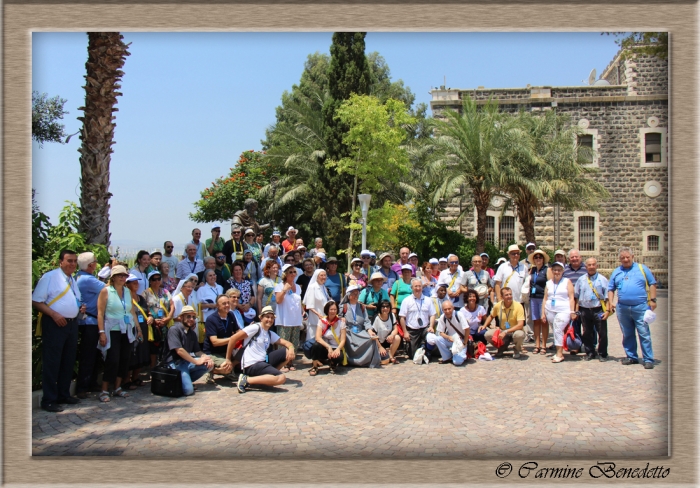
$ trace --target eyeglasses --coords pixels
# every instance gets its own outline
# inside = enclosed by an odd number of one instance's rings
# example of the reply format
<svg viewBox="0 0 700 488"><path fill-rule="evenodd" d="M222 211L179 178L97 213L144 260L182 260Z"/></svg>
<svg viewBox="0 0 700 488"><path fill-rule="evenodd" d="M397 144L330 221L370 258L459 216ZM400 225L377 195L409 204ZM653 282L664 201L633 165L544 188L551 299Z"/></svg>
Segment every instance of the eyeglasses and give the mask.
<svg viewBox="0 0 700 488"><path fill-rule="evenodd" d="M293 274L294 275L298 273L295 271L290 271L292 270L288 271L287 272L288 276L289 274Z"/></svg>
<svg viewBox="0 0 700 488"><path fill-rule="evenodd" d="M460 263L457 261L453 261L448 263L450 265L457 265Z"/></svg>
<svg viewBox="0 0 700 488"><path fill-rule="evenodd" d="M150 278L150 281L160 281L163 279L160 277L154 277Z"/></svg>
<svg viewBox="0 0 700 488"><path fill-rule="evenodd" d="M232 232L232 235L239 235L242 233L238 232Z"/></svg>

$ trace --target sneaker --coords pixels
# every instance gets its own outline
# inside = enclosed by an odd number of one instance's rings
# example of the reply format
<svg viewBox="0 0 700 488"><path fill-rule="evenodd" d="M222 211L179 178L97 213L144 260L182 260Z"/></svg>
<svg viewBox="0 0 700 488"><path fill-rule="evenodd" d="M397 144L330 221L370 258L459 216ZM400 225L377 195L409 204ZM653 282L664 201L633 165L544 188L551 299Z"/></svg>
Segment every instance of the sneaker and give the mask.
<svg viewBox="0 0 700 488"><path fill-rule="evenodd" d="M652 369L654 368L654 364L651 362L645 362L644 364L644 368L647 369Z"/></svg>
<svg viewBox="0 0 700 488"><path fill-rule="evenodd" d="M520 352L516 352L518 351L514 352L513 357L515 359L519 359L521 356Z"/></svg>
<svg viewBox="0 0 700 488"><path fill-rule="evenodd" d="M600 362L605 362L609 359L608 358L607 356L604 357L599 355L598 358Z"/></svg>
<svg viewBox="0 0 700 488"><path fill-rule="evenodd" d="M241 373L238 378L237 387L239 393L245 393L246 391L246 387L248 384L247 380L247 376L245 374Z"/></svg>
<svg viewBox="0 0 700 488"><path fill-rule="evenodd" d="M212 372L208 372L206 376L205 383L210 384L215 384L214 376Z"/></svg>
<svg viewBox="0 0 700 488"><path fill-rule="evenodd" d="M625 358L621 360L621 364L624 365L638 364L639 362L635 359Z"/></svg>
<svg viewBox="0 0 700 488"><path fill-rule="evenodd" d="M583 358L584 361L589 361L593 359L594 359L594 357L589 355L585 355Z"/></svg>

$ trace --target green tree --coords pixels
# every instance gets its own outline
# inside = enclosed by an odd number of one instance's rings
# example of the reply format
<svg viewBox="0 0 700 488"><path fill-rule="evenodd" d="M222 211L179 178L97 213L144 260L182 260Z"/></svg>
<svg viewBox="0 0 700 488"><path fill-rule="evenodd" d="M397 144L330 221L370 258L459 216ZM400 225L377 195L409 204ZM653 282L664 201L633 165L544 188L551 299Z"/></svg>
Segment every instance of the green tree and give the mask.
<svg viewBox="0 0 700 488"><path fill-rule="evenodd" d="M64 118L62 117L70 112L64 111L64 105L68 101L57 96L49 98L47 94L34 91L32 93L32 138L42 146L44 142L57 142L63 144L63 140L66 136L64 131L65 126L56 121Z"/></svg>
<svg viewBox="0 0 700 488"><path fill-rule="evenodd" d="M583 147L576 143L578 137L582 132L578 126L572 123L569 116L552 111L536 115L526 111L517 115L517 122L525 131L529 140L530 154L515 154L503 168L501 187L507 198L504 210L513 204L516 208L518 219L524 230L527 242L535 242L535 214L548 202L559 205L568 210L599 210L601 201L610 196L604 187L591 177L598 171L590 165L592 154L589 148Z"/></svg>
<svg viewBox="0 0 700 488"><path fill-rule="evenodd" d="M668 59L668 32L609 32L603 34L613 35L619 38L615 42L622 48L627 51L623 53L623 57L627 56L631 53L637 53L655 56L661 59Z"/></svg>
<svg viewBox="0 0 700 488"><path fill-rule="evenodd" d="M112 195L109 191L110 167L112 148L114 142L115 116L117 97L121 95L119 91L121 78L124 74L121 70L129 53L121 35L117 32L89 32L88 37L88 58L86 62L85 106L78 109L84 111L84 117L78 117L84 124L79 138L83 141L80 148L81 182L80 206L81 210L80 231L86 235L88 242L108 245L110 241L109 222L109 200Z"/></svg>
<svg viewBox="0 0 700 488"><path fill-rule="evenodd" d="M362 192L377 193L381 188L379 177L397 184L400 177L409 171L409 161L405 150L401 145L406 137L405 125L413 123L414 119L409 115L403 102L389 98L384 105L376 97L353 95L336 110L336 118L349 128L343 137L343 143L348 149L349 155L337 161L330 160L325 164L329 167L336 169L339 174L353 175L353 188L351 204L351 215L355 214L355 206L358 184ZM348 257L350 257L352 248L353 228L351 226L348 248Z"/></svg>
<svg viewBox="0 0 700 488"><path fill-rule="evenodd" d="M263 153L250 150L242 152L236 165L230 169L229 173L226 177L222 176L214 181L211 186L200 192L201 199L194 203L195 211L189 214L190 218L197 222L209 222L230 220L234 212L243 208L244 201L249 198L257 199L259 208L265 208L267 200L260 195L260 189L268 183L271 163L263 158Z"/></svg>
<svg viewBox="0 0 700 488"><path fill-rule="evenodd" d="M462 113L445 109L444 120L435 119L437 157L433 163L433 172L441 172L446 176L435 192L433 203L437 204L442 198L451 198L463 187L468 188L471 192L477 215L477 231L476 252L483 252L485 247L486 214L493 195L498 191L502 176L503 167L508 160L518 155L525 158L529 153L528 142L525 132L520 129L515 122L515 118L507 116L499 111L497 102L491 101L480 107L468 96L463 100ZM463 218L467 209L458 217Z"/></svg>

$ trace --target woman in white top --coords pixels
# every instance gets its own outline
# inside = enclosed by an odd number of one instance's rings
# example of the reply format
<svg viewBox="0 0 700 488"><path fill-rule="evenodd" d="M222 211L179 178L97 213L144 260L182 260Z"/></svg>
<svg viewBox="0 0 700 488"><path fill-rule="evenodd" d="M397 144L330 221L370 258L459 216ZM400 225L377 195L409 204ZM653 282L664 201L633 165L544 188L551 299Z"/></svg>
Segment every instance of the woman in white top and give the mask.
<svg viewBox="0 0 700 488"><path fill-rule="evenodd" d="M130 272L138 278L138 287L137 294L142 295L148 287L148 274L147 270L150 264L150 256L148 252L144 250L139 251L134 265Z"/></svg>
<svg viewBox="0 0 700 488"><path fill-rule="evenodd" d="M379 351L383 365L387 362L397 363L395 354L402 340L399 330L399 322L391 311L391 302L384 300L378 304L378 313L374 321L372 326L368 331L371 337L378 341Z"/></svg>
<svg viewBox="0 0 700 488"><path fill-rule="evenodd" d="M205 323L207 319L212 313L217 312L216 298L223 293L223 287L216 283L217 276L213 269L208 269L204 271L204 284L197 291L197 300L200 304L202 311L202 318Z"/></svg>
<svg viewBox="0 0 700 488"><path fill-rule="evenodd" d="M283 339L293 344L295 351L299 346L299 335L303 318L303 313L301 303L301 287L294 282L297 274L297 267L290 265L285 265L282 269L282 281L275 286L274 290L277 304L276 311L275 325L277 326L277 334ZM295 371L296 369L290 362L288 365L289 371Z"/></svg>
<svg viewBox="0 0 700 488"><path fill-rule="evenodd" d="M316 340L311 349L312 368L308 371L310 376L315 376L324 360L328 360L331 374L335 374L337 366L340 364L347 365L347 356L344 349L346 338L346 327L344 319L338 317L338 306L335 301L330 300L324 307L324 313L325 317L321 319L315 333Z"/></svg>
<svg viewBox="0 0 700 488"><path fill-rule="evenodd" d="M569 279L563 277L564 265L559 262L554 262L551 267L553 278L546 283L544 294L542 320L544 324L548 323L552 324L554 336L554 343L556 347L556 353L552 360L555 364L564 360L563 351L563 341L564 331L570 320L575 320L574 286Z"/></svg>
<svg viewBox="0 0 700 488"><path fill-rule="evenodd" d="M325 286L327 279L327 275L326 271L322 269L318 269L314 273L309 282L304 299L304 303L308 316L308 326L306 334L307 340L315 337L316 329L319 320L325 316L324 307L331 299L330 295Z"/></svg>

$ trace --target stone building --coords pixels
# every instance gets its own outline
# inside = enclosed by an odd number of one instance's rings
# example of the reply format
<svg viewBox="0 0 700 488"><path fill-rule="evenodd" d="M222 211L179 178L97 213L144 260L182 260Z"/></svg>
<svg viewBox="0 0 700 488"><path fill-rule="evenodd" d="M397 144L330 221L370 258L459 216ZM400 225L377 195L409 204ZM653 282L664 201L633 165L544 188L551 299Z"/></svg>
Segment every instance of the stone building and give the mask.
<svg viewBox="0 0 700 488"><path fill-rule="evenodd" d="M666 60L640 54L624 57L621 50L592 85L563 87L546 86L505 89L432 89L431 110L437 118L445 107L460 111L462 97L468 95L481 105L491 98L498 101L500 109L507 112L555 110L566 114L584 131L578 143L591 147L594 155L591 164L600 169L596 177L612 196L603 203L600 212L566 211L549 205L537 214L535 228L538 247L570 249L578 248L584 256L597 256L604 270L617 266L617 251L622 245L633 248L638 259L650 266L663 282L667 282L668 212L669 121L668 114L668 66ZM487 239L496 244L513 240L524 245L524 234L514 211L508 211L501 217L503 200L495 196L488 213ZM469 202L466 194L448 204L446 218L453 219ZM470 237L476 234L476 211L471 218L464 219L458 229Z"/></svg>

